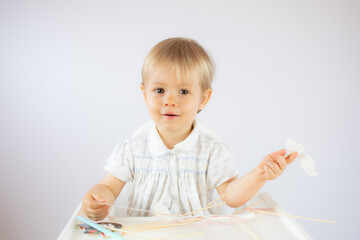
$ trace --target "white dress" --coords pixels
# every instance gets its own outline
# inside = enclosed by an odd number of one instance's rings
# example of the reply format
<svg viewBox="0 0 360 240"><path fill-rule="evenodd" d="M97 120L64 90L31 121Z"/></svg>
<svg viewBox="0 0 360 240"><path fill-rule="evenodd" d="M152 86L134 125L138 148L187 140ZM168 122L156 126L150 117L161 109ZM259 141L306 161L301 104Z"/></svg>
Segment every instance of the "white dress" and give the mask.
<svg viewBox="0 0 360 240"><path fill-rule="evenodd" d="M213 192L220 185L231 178L238 175L232 156L228 148L216 135L212 130L199 120L195 120L194 128L188 137L183 141L175 145L173 149L167 149L158 133L154 122L150 122L141 127L131 138L118 144L109 158L105 166L106 170L122 181L127 182L133 182L129 197L129 207L138 209L151 210L154 204L162 204L173 214L185 213L204 208L212 200ZM133 210L128 210L128 216L145 216L149 213ZM194 214L201 215L212 213L206 210Z"/></svg>

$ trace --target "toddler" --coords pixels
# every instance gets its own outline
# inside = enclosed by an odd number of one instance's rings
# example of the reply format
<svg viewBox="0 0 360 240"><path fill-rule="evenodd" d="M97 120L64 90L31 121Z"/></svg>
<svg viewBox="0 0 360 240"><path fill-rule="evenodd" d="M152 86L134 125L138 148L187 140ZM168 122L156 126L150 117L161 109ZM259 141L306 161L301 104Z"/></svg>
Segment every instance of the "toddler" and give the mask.
<svg viewBox="0 0 360 240"><path fill-rule="evenodd" d="M204 49L195 40L182 38L171 38L158 43L149 53L145 59L142 71L142 81L140 85L148 111L152 121L144 125L129 139L118 144L106 163L105 168L108 172L102 180L91 188L85 195L82 202L82 209L87 216L94 220L100 220L108 216L109 206L100 203L113 203L120 193L127 182L132 182L129 199L129 208L151 210L155 204L162 204L173 214L181 214L204 208L212 199L214 189L220 196L241 183L241 187L225 195L222 199L229 206L234 208L242 205L252 198L267 181L277 178L296 157L296 152L285 157L286 151L283 149L265 156L258 166L243 177L239 177L229 150L210 128L196 118L197 113L204 109L212 94L211 84L213 79L214 69L213 63ZM139 216L148 215L148 212L128 210L128 216ZM211 213L211 209L196 213L202 215Z"/></svg>

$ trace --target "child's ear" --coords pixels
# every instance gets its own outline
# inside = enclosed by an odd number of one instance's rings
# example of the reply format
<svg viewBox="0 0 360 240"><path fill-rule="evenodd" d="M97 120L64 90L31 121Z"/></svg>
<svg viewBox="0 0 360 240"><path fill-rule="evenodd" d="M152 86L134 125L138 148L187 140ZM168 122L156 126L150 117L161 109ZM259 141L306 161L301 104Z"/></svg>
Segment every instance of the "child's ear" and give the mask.
<svg viewBox="0 0 360 240"><path fill-rule="evenodd" d="M204 90L202 94L202 97L201 102L199 108L200 111L204 108L210 99L210 98L212 94L212 89L208 88L209 89Z"/></svg>
<svg viewBox="0 0 360 240"><path fill-rule="evenodd" d="M143 94L143 96L146 104L146 93L144 85L144 83L140 83L140 87Z"/></svg>

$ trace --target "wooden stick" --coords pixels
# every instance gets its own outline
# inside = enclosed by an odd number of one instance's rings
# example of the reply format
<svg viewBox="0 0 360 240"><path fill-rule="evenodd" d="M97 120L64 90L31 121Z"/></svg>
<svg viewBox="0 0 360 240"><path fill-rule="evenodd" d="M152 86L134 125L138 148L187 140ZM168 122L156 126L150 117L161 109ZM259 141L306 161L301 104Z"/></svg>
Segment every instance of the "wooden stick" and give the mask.
<svg viewBox="0 0 360 240"><path fill-rule="evenodd" d="M153 224L155 223L139 224L135 225L131 225L130 227L134 227L129 229L133 233L143 232L148 231L156 230L169 227L174 227L178 226L191 224L195 222L197 222L203 220L203 218L197 218L195 219L186 219L186 221L182 223L174 223L174 221L171 221L171 222L175 224L165 225L157 225L143 226L146 225ZM163 223L170 223L170 221L168 221L166 222L158 222L154 224ZM122 229L124 229L128 230L126 226ZM142 226L144 227L141 227Z"/></svg>
<svg viewBox="0 0 360 240"><path fill-rule="evenodd" d="M145 230L137 231L129 231L122 229L124 228L118 229L107 226L104 226L104 228L106 228L112 231L115 231L144 238L144 239L153 240L163 240L163 238L153 238L140 234L138 234L138 232L142 232ZM202 232L192 232L194 233L190 233L173 236L168 236L165 238L166 240L171 239L181 238L195 236L201 235L204 233ZM169 224L168 226L155 227L153 228L147 229L144 231L147 231L159 229L169 227ZM192 221L191 222L184 224L181 225L186 225L192 223L192 222L201 220L203 219L188 219ZM142 224L137 224L140 225ZM177 226L180 224L176 225ZM148 226L151 227L153 226Z"/></svg>
<svg viewBox="0 0 360 240"><path fill-rule="evenodd" d="M171 224L160 225L156 225L144 226L137 228L132 229L133 232L138 232L149 231L164 228L180 226L191 224L195 222L197 222L202 220L204 219L190 219L184 222L180 222ZM127 230L129 230L126 227L124 228ZM166 222L164 223L168 223L170 222Z"/></svg>
<svg viewBox="0 0 360 240"><path fill-rule="evenodd" d="M117 208L130 209L130 210L139 211L151 213L151 211L147 210L139 209L128 207L123 206L111 203L101 202L95 202L95 203L100 205L104 205Z"/></svg>
<svg viewBox="0 0 360 240"><path fill-rule="evenodd" d="M263 199L249 206L238 211L232 214L235 215L247 209L249 209L249 208L254 206L266 200L266 198Z"/></svg>
<svg viewBox="0 0 360 240"><path fill-rule="evenodd" d="M115 204L109 203L96 202L97 204L102 205L110 206L110 207L126 209L137 211L144 212L148 212L149 214L156 215L173 216L177 216L175 215L164 213L160 213L154 212L147 210L139 209L128 207L123 206Z"/></svg>
<svg viewBox="0 0 360 240"><path fill-rule="evenodd" d="M153 227L149 227L136 230L132 230L131 232L133 233L144 232L150 231L163 229L164 228L175 227L187 225L192 224L192 222L188 222L190 223L184 223L165 225Z"/></svg>
<svg viewBox="0 0 360 240"><path fill-rule="evenodd" d="M152 227L156 226L160 226L162 224L174 223L174 224L178 222L179 221L173 220L170 221L153 222L152 222L140 224L126 225L124 227L125 229L138 228L144 226ZM196 219L187 219L183 222L196 222L201 220L203 219L198 219L194 218ZM148 226L149 225L151 226Z"/></svg>
<svg viewBox="0 0 360 240"><path fill-rule="evenodd" d="M312 218L306 217L297 216L288 214L278 213L273 212L269 212L258 210L253 212L257 213L261 213L273 215L284 216L294 218L298 218L307 220L323 222L330 223L336 223L335 221L325 220Z"/></svg>
<svg viewBox="0 0 360 240"><path fill-rule="evenodd" d="M152 229L165 228L177 226L187 225L193 223L191 222L183 222L185 223L181 223L167 224L163 225L149 226L144 226L142 227L143 229L152 228Z"/></svg>
<svg viewBox="0 0 360 240"><path fill-rule="evenodd" d="M211 206L210 206L197 210L187 213L186 213L181 216L186 216L191 214L203 211L207 209L208 209L218 206L225 204L225 202L220 202L222 203L215 204Z"/></svg>

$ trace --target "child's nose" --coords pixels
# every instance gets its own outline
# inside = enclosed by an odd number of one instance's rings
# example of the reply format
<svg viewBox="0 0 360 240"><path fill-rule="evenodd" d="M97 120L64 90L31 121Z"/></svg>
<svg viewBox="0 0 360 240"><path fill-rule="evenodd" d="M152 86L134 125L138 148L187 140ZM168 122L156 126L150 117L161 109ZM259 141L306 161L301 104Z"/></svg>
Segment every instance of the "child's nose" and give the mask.
<svg viewBox="0 0 360 240"><path fill-rule="evenodd" d="M174 94L167 94L165 97L163 104L163 105L168 107L169 106L173 106L171 107L177 106L177 101L175 96L172 95Z"/></svg>

